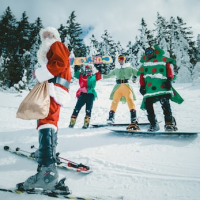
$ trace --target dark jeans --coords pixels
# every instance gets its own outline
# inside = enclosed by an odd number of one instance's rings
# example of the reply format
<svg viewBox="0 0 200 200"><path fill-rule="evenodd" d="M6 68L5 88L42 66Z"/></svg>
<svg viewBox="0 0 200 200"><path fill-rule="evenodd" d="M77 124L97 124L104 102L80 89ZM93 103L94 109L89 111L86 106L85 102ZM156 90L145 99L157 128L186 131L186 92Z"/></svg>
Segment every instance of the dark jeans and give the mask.
<svg viewBox="0 0 200 200"><path fill-rule="evenodd" d="M148 114L148 116L155 116L153 105L157 100L160 101L162 109L163 109L163 113L165 117L165 122L171 122L172 120L172 113L170 104L169 99L170 99L170 95L163 95L156 97L152 97L146 98L145 105L146 105L146 109Z"/></svg>
<svg viewBox="0 0 200 200"><path fill-rule="evenodd" d="M86 104L86 108L85 111L87 116L91 117L92 108L93 108L94 95L89 93L81 93L79 97L78 98L76 105L72 114L72 115L77 117L82 107Z"/></svg>

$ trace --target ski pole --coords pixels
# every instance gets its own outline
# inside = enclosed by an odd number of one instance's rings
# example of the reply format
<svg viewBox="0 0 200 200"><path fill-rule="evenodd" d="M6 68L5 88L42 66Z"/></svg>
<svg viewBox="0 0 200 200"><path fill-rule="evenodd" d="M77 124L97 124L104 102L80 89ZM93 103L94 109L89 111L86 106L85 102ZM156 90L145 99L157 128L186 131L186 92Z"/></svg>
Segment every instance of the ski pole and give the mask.
<svg viewBox="0 0 200 200"><path fill-rule="evenodd" d="M59 155L60 155L59 151L57 154L56 152L56 156L57 156L61 159L62 159L71 163L77 164L78 166L78 163L76 163L65 158L60 157ZM33 150L33 148L37 150L39 148L36 148L33 144L31 147Z"/></svg>
<svg viewBox="0 0 200 200"><path fill-rule="evenodd" d="M14 150L23 152L28 153L30 154L32 152L27 152L29 151L22 150L18 147Z"/></svg>
<svg viewBox="0 0 200 200"><path fill-rule="evenodd" d="M59 156L60 154L59 152L55 154L57 155L55 156L58 156L58 158L62 159L63 160L67 161L71 164L72 164L73 167L86 167L84 168L89 169L89 167L85 165L84 165L81 163L79 164L70 160L67 159ZM33 144L31 147L33 150L33 148L37 150L39 148L36 148Z"/></svg>

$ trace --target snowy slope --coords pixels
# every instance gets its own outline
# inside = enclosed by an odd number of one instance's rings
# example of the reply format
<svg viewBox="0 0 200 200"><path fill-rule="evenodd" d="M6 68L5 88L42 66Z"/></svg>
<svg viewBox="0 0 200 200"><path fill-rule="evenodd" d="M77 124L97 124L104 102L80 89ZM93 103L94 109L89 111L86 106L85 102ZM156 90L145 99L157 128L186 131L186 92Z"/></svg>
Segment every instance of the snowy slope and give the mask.
<svg viewBox="0 0 200 200"><path fill-rule="evenodd" d="M68 129L69 120L76 102L75 93L78 87L74 81L70 92L72 99L68 107L61 110L59 125L58 144L57 151L61 152L61 156L71 160L87 164L93 168L93 173L85 175L70 171L59 170L61 178L65 176L68 177L66 183L75 195L88 197L93 196L104 196L105 200L108 196L115 197L123 196L125 200L196 200L200 199L200 136L193 137L173 136L133 136L117 135L105 128L82 130L84 115L84 107L79 115L75 129ZM25 92L21 95L17 94L5 93L0 92L0 187L10 188L15 187L15 183L22 182L29 176L35 174L37 166L35 162L8 153L3 150L3 145L8 145L14 148L19 147L25 150L30 150L31 145L38 146L37 139L37 132L35 129L36 121L27 121L15 118L17 108L27 92ZM199 118L200 120L200 88L189 84L174 84L175 87L185 100L183 104L179 105L171 102L173 113L177 121L179 130L188 131L200 131ZM109 99L109 95L114 84L114 80L103 80L97 83L98 100L95 101L92 116L91 123L102 122L106 121L111 103ZM36 200L55 199L52 198L34 195L17 195L0 192L0 199L14 200ZM119 104L116 116L116 122L129 122L129 112L126 104ZM136 103L138 110L139 122L147 122L146 113L139 109L142 97L138 91L138 84L134 84L137 99ZM155 107L160 125L163 130L163 114L158 102Z"/></svg>

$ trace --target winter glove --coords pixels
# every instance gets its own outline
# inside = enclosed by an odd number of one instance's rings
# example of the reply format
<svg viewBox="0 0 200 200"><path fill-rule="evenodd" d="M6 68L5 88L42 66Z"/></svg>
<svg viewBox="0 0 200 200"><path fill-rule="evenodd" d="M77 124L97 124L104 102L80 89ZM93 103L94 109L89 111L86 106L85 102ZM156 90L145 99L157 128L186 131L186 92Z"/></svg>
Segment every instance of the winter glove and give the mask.
<svg viewBox="0 0 200 200"><path fill-rule="evenodd" d="M139 91L140 91L141 94L144 95L146 94L146 91L145 86L141 86Z"/></svg>
<svg viewBox="0 0 200 200"><path fill-rule="evenodd" d="M133 75L132 78L132 82L135 83L136 83L137 77L138 76Z"/></svg>
<svg viewBox="0 0 200 200"><path fill-rule="evenodd" d="M100 64L94 64L94 66L102 75L103 73L102 65Z"/></svg>
<svg viewBox="0 0 200 200"><path fill-rule="evenodd" d="M172 85L172 80L169 76L166 81L161 85L165 86L163 87L169 90L171 89Z"/></svg>
<svg viewBox="0 0 200 200"><path fill-rule="evenodd" d="M80 70L80 66L79 65L75 65L74 68L74 72L76 72Z"/></svg>

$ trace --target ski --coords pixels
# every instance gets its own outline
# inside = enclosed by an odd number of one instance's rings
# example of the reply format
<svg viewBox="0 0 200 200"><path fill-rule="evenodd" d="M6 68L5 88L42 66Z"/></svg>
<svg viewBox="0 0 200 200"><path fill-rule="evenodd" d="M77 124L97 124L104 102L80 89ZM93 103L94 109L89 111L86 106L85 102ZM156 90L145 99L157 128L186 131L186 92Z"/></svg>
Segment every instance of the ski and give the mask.
<svg viewBox="0 0 200 200"><path fill-rule="evenodd" d="M68 170L72 170L76 172L79 172L85 174L91 173L92 171L90 167L85 165L81 163L77 163L69 160L65 158L58 156L61 154L59 153L55 154L57 155L59 162L57 162L57 167L60 169ZM35 152L32 152L21 150L18 146L15 150L11 148L8 146L4 146L4 150L16 155L27 158L28 159L35 161L37 161L37 157L35 156ZM33 146L31 146L31 148L36 148ZM63 161L60 161L61 160Z"/></svg>
<svg viewBox="0 0 200 200"><path fill-rule="evenodd" d="M194 132L178 131L160 131L154 132L142 130L134 131L127 130L121 129L107 129L109 130L116 133L121 134L132 135L130 134L135 135L186 135L188 136L193 135L197 135L198 133L199 132Z"/></svg>
<svg viewBox="0 0 200 200"><path fill-rule="evenodd" d="M33 190L26 190L22 191L17 189L12 189L0 188L0 192L6 192L15 194L19 195L22 194L41 195L49 197L52 197L60 199L65 199L82 200L122 200L124 199L123 196L117 197L106 196L98 197L82 197L74 196L70 194L68 195L64 195L57 193L53 191L46 191L37 189Z"/></svg>
<svg viewBox="0 0 200 200"><path fill-rule="evenodd" d="M3 192L7 192L17 194L29 194L42 195L46 196L51 197L62 199L66 199L81 200L95 200L95 198L91 198L79 197L68 195L63 195L53 191L48 191L36 189L32 190L26 190L22 191L17 189L10 189L0 188L0 193L1 191Z"/></svg>
<svg viewBox="0 0 200 200"><path fill-rule="evenodd" d="M129 123L130 124L126 123L107 123L103 124L99 123L95 123L90 125L94 128L106 127L111 126L127 126L131 124ZM146 123L138 123L139 126L147 126L151 124L148 122Z"/></svg>

